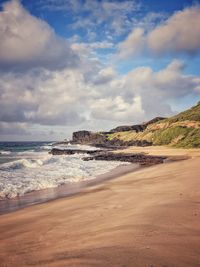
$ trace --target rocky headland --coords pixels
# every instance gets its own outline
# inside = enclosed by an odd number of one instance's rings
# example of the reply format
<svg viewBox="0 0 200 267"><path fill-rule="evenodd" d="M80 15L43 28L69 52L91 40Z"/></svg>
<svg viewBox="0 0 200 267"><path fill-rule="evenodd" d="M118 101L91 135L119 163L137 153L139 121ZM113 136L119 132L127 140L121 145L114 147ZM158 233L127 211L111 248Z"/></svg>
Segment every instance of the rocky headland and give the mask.
<svg viewBox="0 0 200 267"><path fill-rule="evenodd" d="M70 143L77 144L90 145L98 147L114 148L120 147L135 146L139 146L143 147L155 145L164 145L177 147L190 148L196 148L200 147L200 101L197 105L189 109L169 118L157 117L149 121L140 124L132 125L127 125L119 126L106 132L96 132L86 131L86 130L74 132L72 136Z"/></svg>
<svg viewBox="0 0 200 267"><path fill-rule="evenodd" d="M198 104L190 109L169 118L157 117L147 122L140 124L128 126L126 125L117 127L106 132L93 132L85 130L74 132L72 136L72 140L68 143L74 144L89 145L99 148L95 150L63 149L53 148L50 153L54 155L62 155L60 154L71 155L77 153L86 154L86 157L83 157L83 160L102 160L121 161L134 163L138 163L141 165L151 165L161 163L163 163L166 157L158 157L146 155L144 153L134 154L127 153L123 151L123 153L117 152L116 154L116 150L126 148L130 146L146 147L148 146L161 145L179 147L193 148L200 147L200 101Z"/></svg>

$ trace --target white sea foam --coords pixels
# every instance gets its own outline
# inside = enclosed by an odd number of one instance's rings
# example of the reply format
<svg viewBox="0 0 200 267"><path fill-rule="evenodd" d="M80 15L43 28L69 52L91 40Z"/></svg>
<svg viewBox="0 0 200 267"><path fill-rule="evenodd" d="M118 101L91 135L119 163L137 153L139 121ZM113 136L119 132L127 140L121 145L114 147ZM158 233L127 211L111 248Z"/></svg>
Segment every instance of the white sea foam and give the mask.
<svg viewBox="0 0 200 267"><path fill-rule="evenodd" d="M3 150L1 152L0 150L0 155L7 155L11 154L11 151L7 151Z"/></svg>
<svg viewBox="0 0 200 267"><path fill-rule="evenodd" d="M68 155L54 156L47 153L49 152L31 152L31 154L24 154L25 158L6 163L0 165L0 198L4 198L7 197L12 198L18 195L22 195L28 192L42 189L56 187L63 184L68 183L80 182L81 181L93 179L97 176L105 173L113 169L123 163L118 162L94 161L83 161L81 158L85 155L78 154L67 156Z"/></svg>
<svg viewBox="0 0 200 267"><path fill-rule="evenodd" d="M99 150L99 148L94 147L86 145L81 145L77 144L75 145L68 143L70 144L63 144L55 145L52 147L59 149L75 149L86 150L90 151L95 150Z"/></svg>
<svg viewBox="0 0 200 267"><path fill-rule="evenodd" d="M25 151L17 152L16 151L14 155L25 158L28 157L35 157L36 156L36 152L33 150L27 150ZM40 154L39 156L41 156Z"/></svg>
<svg viewBox="0 0 200 267"><path fill-rule="evenodd" d="M39 166L43 165L43 161L39 159L37 160L19 159L21 160L12 161L14 162L5 163L0 166L0 171L4 171L5 170L10 171L18 169L29 168L35 168Z"/></svg>
<svg viewBox="0 0 200 267"><path fill-rule="evenodd" d="M60 150L65 149L72 149L89 150L99 150L99 148L94 147L86 145L73 144L67 143L59 144L53 143L49 143L47 144L46 144L42 146L41 145L41 149L49 151L50 150L53 148L62 149Z"/></svg>
<svg viewBox="0 0 200 267"><path fill-rule="evenodd" d="M51 150L52 148L52 144L48 144L44 145L40 148L46 150Z"/></svg>

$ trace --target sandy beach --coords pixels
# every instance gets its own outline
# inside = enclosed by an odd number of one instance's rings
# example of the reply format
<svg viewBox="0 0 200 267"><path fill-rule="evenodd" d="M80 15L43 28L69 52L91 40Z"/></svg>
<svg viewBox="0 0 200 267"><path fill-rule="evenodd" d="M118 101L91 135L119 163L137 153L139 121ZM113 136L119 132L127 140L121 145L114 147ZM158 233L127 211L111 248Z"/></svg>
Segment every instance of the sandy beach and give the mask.
<svg viewBox="0 0 200 267"><path fill-rule="evenodd" d="M188 159L177 161L171 161L167 163L141 169L136 171L85 189L76 195L25 208L21 210L0 216L0 266L4 267L47 266L64 267L95 266L104 267L108 266L133 267L200 267L200 153L200 149L176 149L161 147L153 147L141 148L131 147L126 150L134 153L143 152L153 155L165 155L178 158L183 156Z"/></svg>

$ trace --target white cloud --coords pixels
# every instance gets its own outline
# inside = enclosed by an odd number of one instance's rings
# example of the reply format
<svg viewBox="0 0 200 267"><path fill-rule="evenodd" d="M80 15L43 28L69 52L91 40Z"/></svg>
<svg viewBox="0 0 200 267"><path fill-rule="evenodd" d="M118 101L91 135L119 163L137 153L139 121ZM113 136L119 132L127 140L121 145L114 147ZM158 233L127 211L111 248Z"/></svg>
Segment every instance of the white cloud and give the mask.
<svg viewBox="0 0 200 267"><path fill-rule="evenodd" d="M173 113L169 104L171 100L175 100L180 99L188 95L198 95L200 86L200 81L198 76L183 75L184 64L176 60L163 69L157 72L148 67L143 67L137 68L122 76L118 76L114 69L110 68L102 68L94 70L93 75L85 76L81 69L76 71L67 69L57 71L45 70L32 70L25 73L1 73L0 86L0 103L1 109L0 118L0 122L10 126L10 133L12 128L14 133L20 130L16 128L16 124L21 125L25 124L45 126L52 126L56 133L60 126L66 126L72 129L86 128L95 125L95 130L105 130L117 125L126 123L131 124L144 121L159 115L167 116Z"/></svg>
<svg viewBox="0 0 200 267"><path fill-rule="evenodd" d="M149 67L144 67L137 68L124 75L119 75L113 67L105 65L99 60L96 53L97 49L113 48L112 42L71 43L70 47L63 39L59 39L47 23L32 16L25 10L18 1L13 0L4 5L4 9L0 14L0 35L1 39L0 46L0 66L4 67L4 71L0 71L0 105L1 109L0 118L1 135L11 134L25 135L32 130L36 135L40 132L42 137L46 131L65 132L66 127L71 130L90 127L94 130L107 130L122 123L131 124L147 120L159 115L167 116L173 113L169 101L179 99L192 94L196 96L200 93L200 81L199 76L184 74L184 64L176 60L160 71L154 71ZM148 36L142 28L136 28L120 47L121 58L138 53L143 49ZM113 1L111 6L105 1L85 1L88 5L83 8L90 8L89 3L94 6L94 12L98 12L99 5L108 7L107 14L125 9L131 1L121 2L122 6L118 6ZM7 73L4 66L16 66L16 64L24 68L19 71L12 69ZM73 6L74 10L81 8L78 4ZM80 60L78 66L73 67L76 63L76 59ZM30 38L37 35L41 38Z"/></svg>
<svg viewBox="0 0 200 267"><path fill-rule="evenodd" d="M118 46L118 57L122 58L127 58L141 52L143 53L147 50L151 53L159 54L168 53L188 53L190 54L198 52L200 49L200 33L199 29L200 21L200 6L196 5L175 13L166 20L162 22L156 26L152 29L149 29L147 25L146 28L137 28L132 31L125 40L121 42Z"/></svg>
<svg viewBox="0 0 200 267"><path fill-rule="evenodd" d="M99 120L103 120L114 121L120 123L128 123L130 124L134 121L132 120L137 121L144 118L144 110L142 109L141 100L140 96L136 96L131 99L128 101L121 96L119 95L120 96L102 98L94 102L91 102L91 108L92 112L91 114L95 119Z"/></svg>
<svg viewBox="0 0 200 267"><path fill-rule="evenodd" d="M193 77L193 82L196 83L195 91L198 93L200 93L200 77Z"/></svg>
<svg viewBox="0 0 200 267"><path fill-rule="evenodd" d="M91 103L92 114L94 118L120 121L122 123L126 122L127 123L140 122L154 117L159 115L168 116L172 114L173 112L169 103L175 99L180 99L191 94L198 94L199 86L199 76L183 75L184 64L178 60L174 60L165 68L155 73L150 67L140 67L135 69L119 78L116 77L110 81L109 81L107 85L102 85L101 94L99 93L97 101Z"/></svg>
<svg viewBox="0 0 200 267"><path fill-rule="evenodd" d="M0 120L7 122L24 122L35 123L43 125L71 125L79 123L83 121L81 109L85 109L80 102L84 103L84 99L87 94L87 87L84 87L83 77L81 73L66 69L61 71L55 71L43 70L38 73L35 71L26 72L25 74L2 74L0 82L0 95L1 93L0 103L1 109Z"/></svg>
<svg viewBox="0 0 200 267"><path fill-rule="evenodd" d="M149 31L153 29L159 23L160 23L164 22L167 17L166 13L158 12L148 12L148 13L139 18L137 16L132 18L132 26L135 28L142 28Z"/></svg>
<svg viewBox="0 0 200 267"><path fill-rule="evenodd" d="M26 123L14 123L0 122L0 135L26 135L31 134L28 132L27 125Z"/></svg>
<svg viewBox="0 0 200 267"><path fill-rule="evenodd" d="M85 56L89 57L93 54L95 54L95 50L106 49L108 49L113 48L114 44L111 42L105 41L101 41L103 42L92 42L88 43L82 42L73 42L71 46L71 47L75 52L80 54L80 55L87 55ZM79 53L81 52L81 54Z"/></svg>
<svg viewBox="0 0 200 267"><path fill-rule="evenodd" d="M127 39L119 44L118 47L119 52L118 55L119 58L125 58L131 56L133 56L139 53L143 50L144 44L144 29L140 28L136 28L128 35Z"/></svg>
<svg viewBox="0 0 200 267"><path fill-rule="evenodd" d="M200 47L200 33L199 29L200 21L200 6L193 6L195 7L188 8L182 11L177 12L168 19L165 23L158 26L152 31L148 35L147 40L149 48L153 51L157 53L170 52L184 52L193 53L199 51Z"/></svg>
<svg viewBox="0 0 200 267"><path fill-rule="evenodd" d="M100 85L110 82L108 81L112 81L116 76L117 75L115 71L112 67L106 67L108 68L101 69L98 74L99 75L96 75L95 79L93 79L94 84L96 85Z"/></svg>
<svg viewBox="0 0 200 267"><path fill-rule="evenodd" d="M0 13L0 67L26 67L44 67L49 68L74 67L78 61L78 57L73 52L67 42L63 39L57 36L52 28L44 21L31 15L27 10L25 10L18 0L12 0L3 4L3 9Z"/></svg>
<svg viewBox="0 0 200 267"><path fill-rule="evenodd" d="M123 34L130 27L132 23L132 19L131 17L132 13L140 9L140 2L133 0L115 1L105 0L101 1L97 0L87 0L83 1L79 0L41 0L38 6L43 9L47 9L51 11L61 11L65 12L69 14L74 17L74 22L69 26L75 29L82 29L86 31L88 36L93 32L99 27L101 34L107 35L111 34L114 35Z"/></svg>

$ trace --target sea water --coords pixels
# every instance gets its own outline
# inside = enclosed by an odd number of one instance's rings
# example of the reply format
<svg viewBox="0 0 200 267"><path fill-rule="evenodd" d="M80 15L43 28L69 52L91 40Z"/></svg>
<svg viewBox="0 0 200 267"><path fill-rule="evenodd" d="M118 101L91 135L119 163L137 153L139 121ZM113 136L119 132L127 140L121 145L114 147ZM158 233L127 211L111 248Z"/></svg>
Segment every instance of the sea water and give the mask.
<svg viewBox="0 0 200 267"><path fill-rule="evenodd" d="M58 187L58 186L71 183L76 183L94 179L98 176L106 173L124 163L120 162L94 161L83 161L82 158L88 155L83 154L65 155L53 155L49 154L50 150L54 147L62 149L73 149L92 150L96 150L96 148L88 146L64 144L57 146L51 142L0 142L0 199L10 198L14 198L17 196L21 196L29 192L50 188Z"/></svg>

